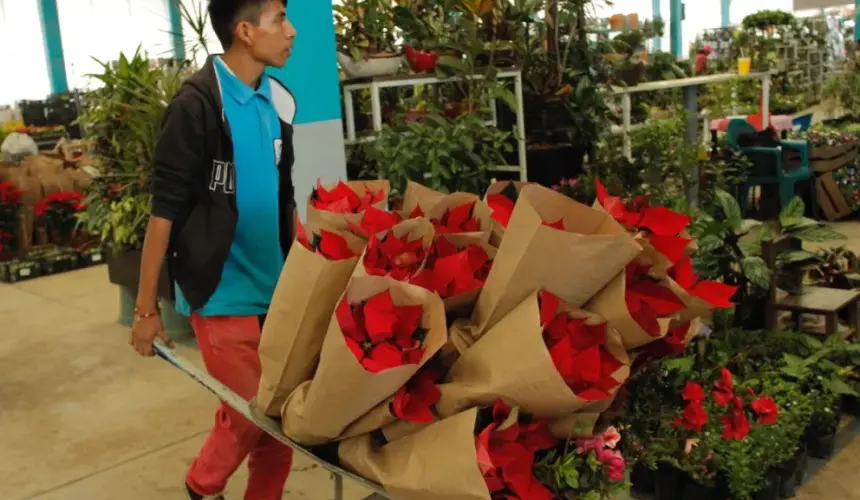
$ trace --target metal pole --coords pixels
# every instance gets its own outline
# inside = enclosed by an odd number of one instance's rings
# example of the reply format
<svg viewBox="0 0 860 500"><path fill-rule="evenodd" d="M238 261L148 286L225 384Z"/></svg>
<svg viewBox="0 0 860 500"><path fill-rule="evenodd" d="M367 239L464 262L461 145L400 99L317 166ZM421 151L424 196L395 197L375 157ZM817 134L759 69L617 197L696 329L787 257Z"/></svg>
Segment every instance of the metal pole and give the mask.
<svg viewBox="0 0 860 500"><path fill-rule="evenodd" d="M652 20L657 20L655 19L661 18L661 0L652 0ZM662 41L662 37L657 36L653 41L653 49L655 52L661 50Z"/></svg>
<svg viewBox="0 0 860 500"><path fill-rule="evenodd" d="M332 472L332 474L334 481L334 500L343 500L343 479L341 475Z"/></svg>
<svg viewBox="0 0 860 500"><path fill-rule="evenodd" d="M180 6L180 0L167 0L167 6L169 14L170 26L170 32L174 53L174 59L181 61L186 59L185 43L184 39L182 14Z"/></svg>
<svg viewBox="0 0 860 500"><path fill-rule="evenodd" d="M678 58L682 57L683 53L682 23L683 19L683 0L670 0L670 30L671 48L672 54Z"/></svg>
<svg viewBox="0 0 860 500"><path fill-rule="evenodd" d="M352 91L345 88L343 92L347 134L347 140L352 142L356 140L356 132L354 107Z"/></svg>
<svg viewBox="0 0 860 500"><path fill-rule="evenodd" d="M373 81L371 85L371 100L372 122L374 132L380 132L382 129L382 116L380 92L380 88L377 82Z"/></svg>
<svg viewBox="0 0 860 500"><path fill-rule="evenodd" d="M688 86L683 88L686 117L686 124L685 141L688 147L696 148L697 153L699 148L698 131L697 86ZM698 196L699 170L697 159L692 170L692 180L689 187L688 200L692 205L696 205L698 201Z"/></svg>
<svg viewBox="0 0 860 500"><path fill-rule="evenodd" d="M514 78L515 86L515 91L517 103L516 117L517 123L517 128L516 132L517 136L520 173L520 180L524 182L527 181L527 149L524 110L523 87L522 75L519 71Z"/></svg>
<svg viewBox="0 0 860 500"><path fill-rule="evenodd" d="M623 145L623 153L627 159L632 161L632 145L629 133L631 127L632 113L632 101L630 93L625 92L622 96L622 123Z"/></svg>
<svg viewBox="0 0 860 500"><path fill-rule="evenodd" d="M52 93L63 93L68 91L68 80L67 80L58 12L56 0L40 0L38 4L42 29L43 39Z"/></svg>
<svg viewBox="0 0 860 500"><path fill-rule="evenodd" d="M855 0L855 41L860 42L860 0Z"/></svg>
<svg viewBox="0 0 860 500"><path fill-rule="evenodd" d="M730 10L731 0L721 0L721 9L722 27L726 27L730 26Z"/></svg>

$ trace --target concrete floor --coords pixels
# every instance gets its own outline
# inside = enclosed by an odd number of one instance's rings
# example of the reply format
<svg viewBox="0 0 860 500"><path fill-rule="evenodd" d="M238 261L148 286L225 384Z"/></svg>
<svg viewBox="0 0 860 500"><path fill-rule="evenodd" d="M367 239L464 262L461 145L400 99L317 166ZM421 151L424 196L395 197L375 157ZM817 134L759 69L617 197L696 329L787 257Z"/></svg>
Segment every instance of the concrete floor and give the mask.
<svg viewBox="0 0 860 500"><path fill-rule="evenodd" d="M99 267L13 285L0 284L0 498L7 500L30 499L48 500L87 499L159 500L184 498L180 488L185 473L210 427L217 401L209 392L162 360L139 358L128 345L128 330L114 323L118 313L118 292L108 281L106 269ZM802 500L860 499L860 437L846 447L810 480L798 497ZM285 498L332 499L330 475L297 455ZM838 228L850 237L847 246L860 253L860 223L841 223ZM247 475L243 467L228 487L227 499L241 499ZM347 482L345 499L358 500L368 494ZM200 362L199 354L193 346L180 346L181 355Z"/></svg>

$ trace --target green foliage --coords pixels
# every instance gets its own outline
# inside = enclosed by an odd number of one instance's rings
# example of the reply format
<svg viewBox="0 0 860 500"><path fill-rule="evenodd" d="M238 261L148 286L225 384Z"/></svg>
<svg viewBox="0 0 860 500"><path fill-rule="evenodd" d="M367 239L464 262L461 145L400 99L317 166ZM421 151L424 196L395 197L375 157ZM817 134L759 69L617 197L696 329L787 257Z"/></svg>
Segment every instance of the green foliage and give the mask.
<svg viewBox="0 0 860 500"><path fill-rule="evenodd" d="M93 234L101 235L102 241L119 250L141 248L144 230L143 223L149 211L149 185L152 165L159 129L166 107L182 83L186 68L182 65L171 67L155 67L139 49L131 59L122 53L116 63L100 63L103 72L89 76L103 83L102 87L87 93L85 106L78 121L87 129L88 138L95 144L95 166L100 172L86 192L86 211L78 215L82 225Z"/></svg>
<svg viewBox="0 0 860 500"><path fill-rule="evenodd" d="M777 10L762 10L747 16L743 19L742 24L745 29L755 29L764 30L772 26L778 26L795 25L797 21L794 15L788 12Z"/></svg>
<svg viewBox="0 0 860 500"><path fill-rule="evenodd" d="M835 113L839 111L845 111L856 117L860 115L860 72L853 61L847 61L841 70L829 72L826 80L822 88L822 99L831 113Z"/></svg>
<svg viewBox="0 0 860 500"><path fill-rule="evenodd" d="M535 476L545 485L558 495L558 498L565 500L609 500L626 491L629 487L629 483L625 481L609 481L604 466L597 458L594 452L582 453L577 453L577 447L573 442L564 449L560 450L556 449L549 452L543 457L535 462L534 467Z"/></svg>
<svg viewBox="0 0 860 500"><path fill-rule="evenodd" d="M458 0L403 0L393 7L393 17L395 26L400 29L403 33L405 43L417 49L427 50L439 48L451 43L453 32L451 17Z"/></svg>
<svg viewBox="0 0 860 500"><path fill-rule="evenodd" d="M432 114L417 122L409 122L400 130L386 125L376 138L362 146L363 152L370 161L363 174L386 179L391 182L393 192L403 194L406 183L410 180L424 184L433 189L445 192L463 191L482 194L489 185L489 169L504 164L504 153L512 150L509 133L503 132L487 124L480 113L467 113L453 119Z"/></svg>
<svg viewBox="0 0 860 500"><path fill-rule="evenodd" d="M336 38L339 51L350 56L353 60L360 61L377 54L393 53L395 40L394 35L395 28L391 4L385 0L346 0L340 4L334 6L334 15Z"/></svg>

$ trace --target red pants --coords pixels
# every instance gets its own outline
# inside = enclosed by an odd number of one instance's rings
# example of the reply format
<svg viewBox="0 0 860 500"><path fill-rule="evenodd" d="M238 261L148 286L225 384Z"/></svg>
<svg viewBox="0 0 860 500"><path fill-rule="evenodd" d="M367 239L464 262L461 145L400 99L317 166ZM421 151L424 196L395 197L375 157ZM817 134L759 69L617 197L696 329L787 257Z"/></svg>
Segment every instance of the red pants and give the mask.
<svg viewBox="0 0 860 500"><path fill-rule="evenodd" d="M280 500L292 464L292 450L271 437L223 402L216 412L215 424L187 475L186 482L197 493L203 495L214 495L223 492L229 478L248 456L249 477L244 500ZM256 317L204 317L194 314L191 321L206 368L211 375L248 401L256 395L261 374L261 369L257 351L261 334L260 320Z"/></svg>

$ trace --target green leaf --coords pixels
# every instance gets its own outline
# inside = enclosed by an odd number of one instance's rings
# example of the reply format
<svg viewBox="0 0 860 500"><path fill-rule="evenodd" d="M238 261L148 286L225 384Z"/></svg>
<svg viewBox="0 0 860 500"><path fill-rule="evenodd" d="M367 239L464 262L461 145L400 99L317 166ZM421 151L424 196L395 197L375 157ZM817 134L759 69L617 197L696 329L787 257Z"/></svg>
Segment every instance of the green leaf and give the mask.
<svg viewBox="0 0 860 500"><path fill-rule="evenodd" d="M805 206L802 199L799 197L794 197L784 208L779 215L780 224L784 227L789 227L798 224L802 221L805 211Z"/></svg>
<svg viewBox="0 0 860 500"><path fill-rule="evenodd" d="M824 345L822 341L815 337L810 335L805 335L804 337L807 344L811 349L817 350L823 348Z"/></svg>
<svg viewBox="0 0 860 500"><path fill-rule="evenodd" d="M693 366L693 361L691 358L680 357L669 359L664 361L662 365L665 370L670 373L675 371L681 374L688 373L692 370Z"/></svg>
<svg viewBox="0 0 860 500"><path fill-rule="evenodd" d="M736 230L740 229L743 221L742 212L737 200L732 195L725 191L721 190L716 190L716 197L720 207L722 210L727 222Z"/></svg>
<svg viewBox="0 0 860 500"><path fill-rule="evenodd" d="M760 221L752 219L744 219L741 224L740 228L737 230L737 234L742 236L747 234L753 229L762 225L763 223Z"/></svg>
<svg viewBox="0 0 860 500"><path fill-rule="evenodd" d="M857 392L840 378L835 376L830 379L825 379L821 381L824 388L834 394L841 395L847 395L858 396Z"/></svg>
<svg viewBox="0 0 860 500"><path fill-rule="evenodd" d="M848 238L840 233L827 227L809 227L793 233L794 236L806 242L822 242L840 240L844 240Z"/></svg>
<svg viewBox="0 0 860 500"><path fill-rule="evenodd" d="M803 250L794 250L781 253L778 258L780 264L787 264L804 261L812 259L815 260L819 260L819 257L815 254L811 252Z"/></svg>
<svg viewBox="0 0 860 500"><path fill-rule="evenodd" d="M698 248L697 252L704 253L710 253L715 251L719 249L724 246L724 241L716 235L708 235L698 241Z"/></svg>
<svg viewBox="0 0 860 500"><path fill-rule="evenodd" d="M579 473L576 469L570 468L569 469L565 468L563 473L564 475L564 481L567 486L574 489L579 488Z"/></svg>
<svg viewBox="0 0 860 500"><path fill-rule="evenodd" d="M745 257L741 262L742 269L748 280L757 286L766 290L770 288L771 271L761 257Z"/></svg>

